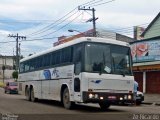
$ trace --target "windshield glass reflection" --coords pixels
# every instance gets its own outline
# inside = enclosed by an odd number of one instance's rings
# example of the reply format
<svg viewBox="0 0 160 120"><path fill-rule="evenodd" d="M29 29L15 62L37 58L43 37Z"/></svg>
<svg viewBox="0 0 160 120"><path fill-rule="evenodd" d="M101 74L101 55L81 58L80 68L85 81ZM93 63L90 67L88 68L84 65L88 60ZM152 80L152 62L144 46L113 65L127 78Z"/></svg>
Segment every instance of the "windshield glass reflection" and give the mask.
<svg viewBox="0 0 160 120"><path fill-rule="evenodd" d="M112 45L96 43L88 43L86 44L85 57L85 71L88 72L97 72L101 74L103 73L112 74L127 75L131 75L131 67L130 54L130 50L129 48L124 46Z"/></svg>

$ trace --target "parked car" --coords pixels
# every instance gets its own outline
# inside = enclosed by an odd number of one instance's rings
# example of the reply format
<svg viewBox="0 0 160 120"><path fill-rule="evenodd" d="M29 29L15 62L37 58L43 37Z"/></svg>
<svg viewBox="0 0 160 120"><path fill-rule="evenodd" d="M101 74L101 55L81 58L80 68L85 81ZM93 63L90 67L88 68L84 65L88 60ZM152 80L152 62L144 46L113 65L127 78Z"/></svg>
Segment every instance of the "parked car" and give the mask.
<svg viewBox="0 0 160 120"><path fill-rule="evenodd" d="M143 100L144 102L144 94L142 92L138 91L137 90L136 99L136 105L140 105L142 102Z"/></svg>
<svg viewBox="0 0 160 120"><path fill-rule="evenodd" d="M8 94L14 93L18 94L18 86L17 82L7 82L5 87L4 88L4 92L6 93L10 93Z"/></svg>
<svg viewBox="0 0 160 120"><path fill-rule="evenodd" d="M142 102L143 100L144 102L144 94L142 92L138 91L139 87L138 83L135 81L134 82L134 89L135 97L136 105L140 105Z"/></svg>
<svg viewBox="0 0 160 120"><path fill-rule="evenodd" d="M137 82L135 80L134 83L134 97L135 103L136 105L140 105L144 100L144 94L142 92L138 91L138 89L139 87ZM124 102L126 103L121 103L119 104L126 105L131 103L128 103Z"/></svg>

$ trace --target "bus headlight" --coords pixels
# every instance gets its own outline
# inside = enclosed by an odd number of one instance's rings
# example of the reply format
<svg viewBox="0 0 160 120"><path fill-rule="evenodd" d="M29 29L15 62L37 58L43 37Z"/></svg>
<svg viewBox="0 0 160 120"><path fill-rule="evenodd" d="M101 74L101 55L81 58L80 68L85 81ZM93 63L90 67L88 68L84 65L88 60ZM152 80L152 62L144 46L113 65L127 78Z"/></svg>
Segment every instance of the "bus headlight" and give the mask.
<svg viewBox="0 0 160 120"><path fill-rule="evenodd" d="M130 95L128 95L128 99L131 100L132 98L132 96Z"/></svg>
<svg viewBox="0 0 160 120"><path fill-rule="evenodd" d="M124 99L127 100L127 95L124 95Z"/></svg>
<svg viewBox="0 0 160 120"><path fill-rule="evenodd" d="M98 99L98 94L95 94L94 97L96 99Z"/></svg>
<svg viewBox="0 0 160 120"><path fill-rule="evenodd" d="M100 97L100 100L103 100L103 97Z"/></svg>
<svg viewBox="0 0 160 120"><path fill-rule="evenodd" d="M90 93L89 96L90 99L94 99L92 98L97 99L98 99L99 95L98 97L98 94L94 94Z"/></svg>
<svg viewBox="0 0 160 120"><path fill-rule="evenodd" d="M94 97L95 96L91 93L90 92L89 97L90 99Z"/></svg>
<svg viewBox="0 0 160 120"><path fill-rule="evenodd" d="M120 100L123 100L123 97L120 97Z"/></svg>

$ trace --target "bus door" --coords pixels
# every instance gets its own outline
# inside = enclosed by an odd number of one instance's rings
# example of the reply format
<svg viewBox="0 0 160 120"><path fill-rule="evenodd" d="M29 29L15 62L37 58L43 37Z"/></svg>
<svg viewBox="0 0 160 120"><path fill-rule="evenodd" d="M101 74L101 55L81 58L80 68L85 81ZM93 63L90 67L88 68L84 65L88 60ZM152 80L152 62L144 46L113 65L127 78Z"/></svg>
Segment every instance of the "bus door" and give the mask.
<svg viewBox="0 0 160 120"><path fill-rule="evenodd" d="M74 51L73 49L74 53L73 55L74 69L74 85L73 83L74 89L74 100L76 101L80 101L81 99L81 91L80 93L81 89L80 91L81 85L81 73L80 75L82 68L82 62L83 56L82 58L83 48L83 44L79 44L73 47Z"/></svg>

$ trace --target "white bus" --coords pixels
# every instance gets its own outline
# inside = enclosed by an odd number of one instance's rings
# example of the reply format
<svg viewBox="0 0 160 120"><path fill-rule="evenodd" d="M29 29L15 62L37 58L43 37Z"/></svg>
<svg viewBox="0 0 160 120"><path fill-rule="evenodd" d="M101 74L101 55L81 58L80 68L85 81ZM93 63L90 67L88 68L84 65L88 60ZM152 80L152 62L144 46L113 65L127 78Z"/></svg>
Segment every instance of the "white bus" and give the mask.
<svg viewBox="0 0 160 120"><path fill-rule="evenodd" d="M20 61L19 78L19 92L25 94L26 98L30 101L35 101L39 99L44 99L60 101L62 102L65 108L70 109L74 106L75 103L98 103L102 109L106 109L112 104L123 102L133 102L134 84L134 79L131 68L132 63L129 44L127 43L115 40L105 38L87 37L83 37L74 40L54 47L38 54L33 55L23 59Z"/></svg>

